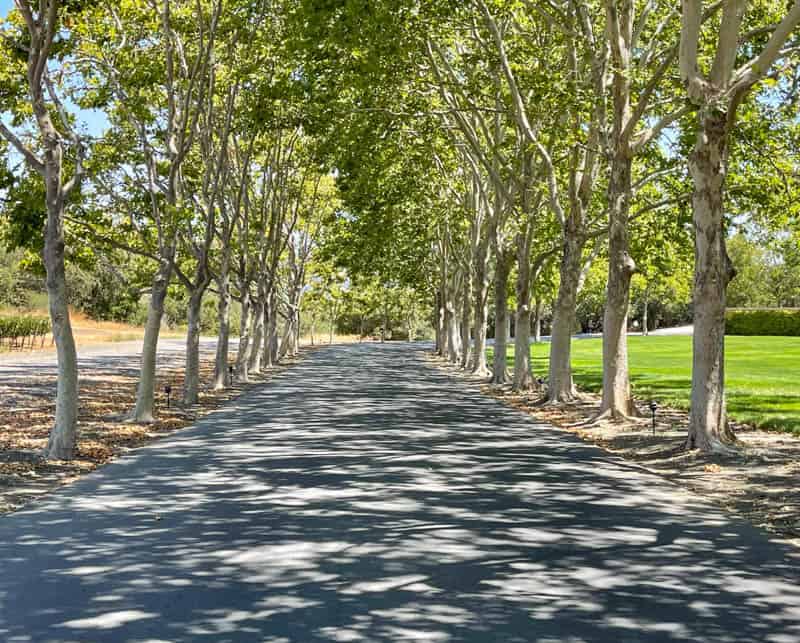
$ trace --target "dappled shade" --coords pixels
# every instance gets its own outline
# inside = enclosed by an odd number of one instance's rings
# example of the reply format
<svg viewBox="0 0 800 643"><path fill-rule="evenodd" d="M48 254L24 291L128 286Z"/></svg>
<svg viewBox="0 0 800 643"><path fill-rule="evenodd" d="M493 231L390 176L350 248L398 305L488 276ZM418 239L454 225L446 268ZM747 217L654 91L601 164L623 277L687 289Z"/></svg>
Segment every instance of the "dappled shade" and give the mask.
<svg viewBox="0 0 800 643"><path fill-rule="evenodd" d="M298 366L182 432L119 460L37 505L0 521L0 638L7 641L406 641L630 641L635 640L796 641L800 636L800 588L787 550L753 529L666 482L555 429L546 427L421 363L420 346L371 344L319 349Z"/></svg>

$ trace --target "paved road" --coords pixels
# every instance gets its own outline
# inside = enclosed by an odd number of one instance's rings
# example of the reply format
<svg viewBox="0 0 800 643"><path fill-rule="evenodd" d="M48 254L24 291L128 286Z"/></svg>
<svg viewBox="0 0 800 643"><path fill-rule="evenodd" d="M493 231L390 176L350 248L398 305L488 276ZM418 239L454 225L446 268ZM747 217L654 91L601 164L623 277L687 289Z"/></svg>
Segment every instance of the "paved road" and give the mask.
<svg viewBox="0 0 800 643"><path fill-rule="evenodd" d="M800 641L800 588L796 569L783 550L756 531L659 479L556 430L538 424L423 364L419 347L368 344L320 349L298 366L188 429L106 467L37 505L0 520L0 641L191 641L195 642L442 641L498 642L565 641Z"/></svg>
<svg viewBox="0 0 800 643"><path fill-rule="evenodd" d="M100 361L105 361L109 363L120 361L128 362L131 357L139 358L143 346L141 339L132 341L106 342L78 347L79 367L91 366ZM6 372L18 368L49 370L55 369L57 363L55 349L41 351L17 351L0 353L0 372ZM186 340L182 338L161 338L158 345L159 360L177 361L185 355ZM216 338L201 338L200 346L202 351L214 351L216 344Z"/></svg>

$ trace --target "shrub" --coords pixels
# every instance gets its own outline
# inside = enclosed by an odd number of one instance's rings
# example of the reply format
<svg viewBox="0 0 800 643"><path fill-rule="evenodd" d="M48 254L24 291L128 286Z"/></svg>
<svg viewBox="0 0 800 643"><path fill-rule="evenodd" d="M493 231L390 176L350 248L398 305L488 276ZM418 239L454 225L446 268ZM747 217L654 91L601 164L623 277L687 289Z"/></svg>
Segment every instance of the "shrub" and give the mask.
<svg viewBox="0 0 800 643"><path fill-rule="evenodd" d="M763 336L800 336L800 309L792 308L775 308L773 309L730 309L726 311L726 335Z"/></svg>
<svg viewBox="0 0 800 643"><path fill-rule="evenodd" d="M34 341L38 338L43 339L50 331L50 319L34 317L19 315L21 316L0 316L0 345L7 343L12 348L25 346L26 341L32 346Z"/></svg>

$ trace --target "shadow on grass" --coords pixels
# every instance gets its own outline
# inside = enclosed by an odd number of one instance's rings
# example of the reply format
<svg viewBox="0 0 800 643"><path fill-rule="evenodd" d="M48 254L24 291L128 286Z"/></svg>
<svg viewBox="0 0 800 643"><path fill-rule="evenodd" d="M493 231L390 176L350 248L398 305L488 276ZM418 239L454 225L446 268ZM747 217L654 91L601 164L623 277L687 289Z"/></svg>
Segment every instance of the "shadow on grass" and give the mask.
<svg viewBox="0 0 800 643"><path fill-rule="evenodd" d="M420 364L418 348L394 344L324 348L275 380L184 431L102 469L36 507L0 520L0 639L11 641L338 641L642 641L738 641L797 640L800 635L800 590L786 551L749 526L570 435L535 424L525 416Z"/></svg>

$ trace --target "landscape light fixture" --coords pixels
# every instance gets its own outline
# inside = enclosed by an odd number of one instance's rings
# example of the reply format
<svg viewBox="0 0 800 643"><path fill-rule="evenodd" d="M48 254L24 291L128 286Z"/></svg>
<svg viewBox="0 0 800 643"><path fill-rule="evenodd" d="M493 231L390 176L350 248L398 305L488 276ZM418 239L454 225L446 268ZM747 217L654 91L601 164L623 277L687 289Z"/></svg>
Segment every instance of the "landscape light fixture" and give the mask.
<svg viewBox="0 0 800 643"><path fill-rule="evenodd" d="M169 383L164 386L164 391L167 397L167 407L169 410L170 406L170 399L172 388L170 384Z"/></svg>
<svg viewBox="0 0 800 643"><path fill-rule="evenodd" d="M652 416L652 425L653 437L656 433L656 413L658 406L657 401L651 400L649 404L649 408L651 412Z"/></svg>
<svg viewBox="0 0 800 643"><path fill-rule="evenodd" d="M229 365L228 369L229 377L229 383L232 383L234 379L234 367L233 365Z"/></svg>

